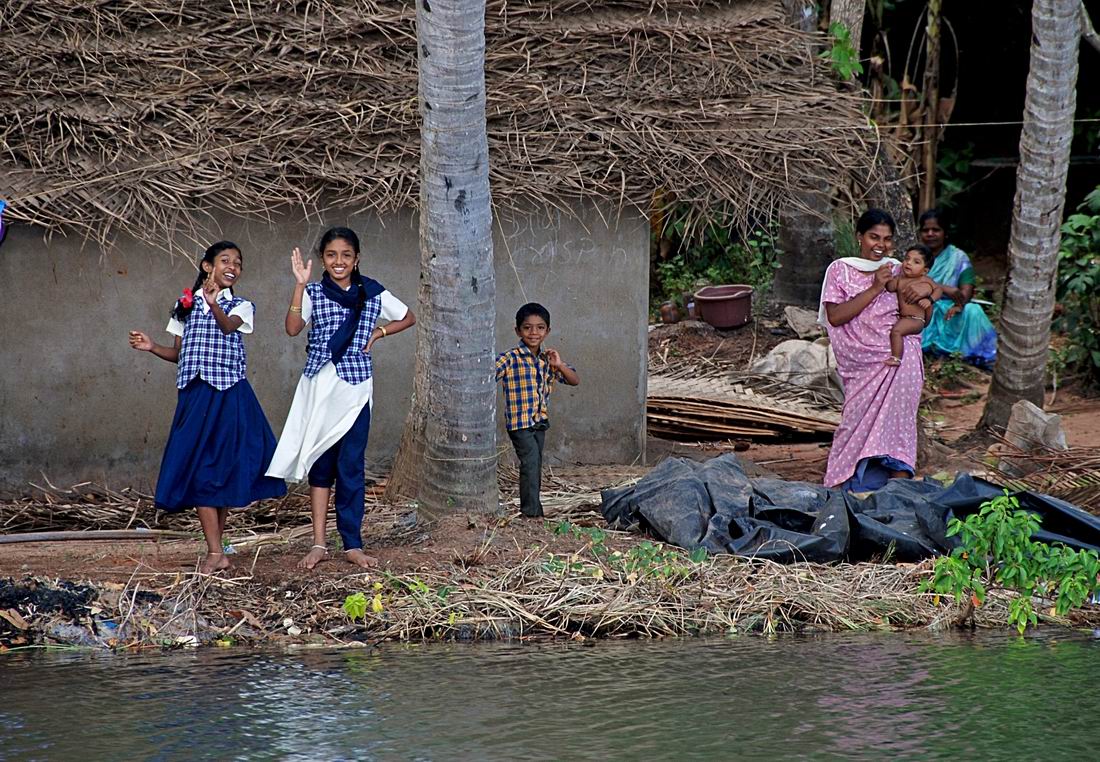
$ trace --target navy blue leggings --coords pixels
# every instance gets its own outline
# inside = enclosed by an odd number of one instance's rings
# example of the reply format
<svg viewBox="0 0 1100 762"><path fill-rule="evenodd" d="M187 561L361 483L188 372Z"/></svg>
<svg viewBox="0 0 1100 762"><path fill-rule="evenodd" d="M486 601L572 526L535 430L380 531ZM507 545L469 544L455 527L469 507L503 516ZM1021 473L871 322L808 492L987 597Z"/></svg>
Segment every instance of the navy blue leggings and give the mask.
<svg viewBox="0 0 1100 762"><path fill-rule="evenodd" d="M332 488L335 483L335 505L338 529L345 550L359 549L363 547L361 528L364 515L365 488L364 461L371 420L370 404L363 407L352 427L315 462L309 471L308 480L311 487Z"/></svg>

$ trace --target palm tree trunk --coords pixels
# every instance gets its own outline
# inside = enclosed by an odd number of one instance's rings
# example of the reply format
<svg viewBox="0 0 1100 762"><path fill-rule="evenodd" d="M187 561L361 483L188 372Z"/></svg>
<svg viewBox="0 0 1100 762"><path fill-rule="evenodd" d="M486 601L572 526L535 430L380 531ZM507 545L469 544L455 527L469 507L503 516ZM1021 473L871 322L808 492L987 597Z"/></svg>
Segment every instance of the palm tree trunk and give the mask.
<svg viewBox="0 0 1100 762"><path fill-rule="evenodd" d="M412 405L386 496L418 497L422 508L434 515L454 510L497 511L494 349L495 294L486 118L484 0L417 0L417 19L421 129L420 227L421 271L415 375Z"/></svg>
<svg viewBox="0 0 1100 762"><path fill-rule="evenodd" d="M1030 63L1009 249L1009 270L1000 325L998 356L988 400L980 425L986 428L1006 426L1013 403L1024 398L1041 407L1044 399L1045 377L1052 313L1054 305L1060 233L1073 128L1079 44L1082 28L1079 0L1034 0L1032 10L1033 28Z"/></svg>
<svg viewBox="0 0 1100 762"><path fill-rule="evenodd" d="M829 9L829 23L839 23L847 28L850 34L851 43L858 56L861 46L862 29L866 7L866 0L832 0Z"/></svg>

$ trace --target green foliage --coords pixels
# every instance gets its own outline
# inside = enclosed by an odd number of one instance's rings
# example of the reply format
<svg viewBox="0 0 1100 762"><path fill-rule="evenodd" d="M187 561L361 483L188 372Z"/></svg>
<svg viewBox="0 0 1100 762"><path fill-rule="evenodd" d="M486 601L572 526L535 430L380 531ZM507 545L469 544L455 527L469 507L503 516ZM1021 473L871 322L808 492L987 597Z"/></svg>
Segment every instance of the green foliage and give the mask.
<svg viewBox="0 0 1100 762"><path fill-rule="evenodd" d="M664 234L680 241L680 253L670 259L657 263L655 277L655 294L660 301L673 301L683 307L682 294L693 292L706 285L741 283L752 285L757 293L763 293L769 288L778 267L774 225L759 228L743 239L727 221L728 215L721 211L704 223L692 223L691 212L687 207L674 212Z"/></svg>
<svg viewBox="0 0 1100 762"><path fill-rule="evenodd" d="M837 258L851 257L859 255L859 245L856 239L855 223L847 217L834 220L834 231L836 254Z"/></svg>
<svg viewBox="0 0 1100 762"><path fill-rule="evenodd" d="M937 164L938 206L948 208L955 206L954 197L965 190L970 167L974 157L974 143L969 142L962 147L957 149L947 145L940 145Z"/></svg>
<svg viewBox="0 0 1100 762"><path fill-rule="evenodd" d="M971 368L965 363L961 354L955 353L938 360L932 361L926 372L926 376L930 385L937 390L958 388L971 374Z"/></svg>
<svg viewBox="0 0 1100 762"><path fill-rule="evenodd" d="M656 276L659 286L659 293L660 301L674 301L682 306L682 295L686 293L692 293L700 287L706 284L702 274L686 263L682 254L656 264Z"/></svg>
<svg viewBox="0 0 1100 762"><path fill-rule="evenodd" d="M542 567L548 572L561 575L578 574L603 578L607 570L629 582L644 578L671 581L686 579L693 574L695 566L705 561L708 555L705 549L700 548L687 555L680 550L650 541L645 541L623 552L607 547L608 533L601 529L575 526L564 520L554 526L554 534L569 535L585 541L595 563L588 561L579 553L568 556L550 554Z"/></svg>
<svg viewBox="0 0 1100 762"><path fill-rule="evenodd" d="M848 81L863 73L863 68L859 60L859 50L853 43L848 29L838 22L832 22L829 27L829 34L832 39L832 45L828 50L821 53L820 57L830 63L834 71L842 81Z"/></svg>
<svg viewBox="0 0 1100 762"><path fill-rule="evenodd" d="M1082 372L1094 383L1100 382L1100 186L1098 186L1063 224L1059 264L1057 297L1063 307L1062 314L1055 323L1055 328L1065 332L1069 341L1064 351L1064 363Z"/></svg>
<svg viewBox="0 0 1100 762"><path fill-rule="evenodd" d="M347 595L342 607L344 612L353 622L357 619L365 619L368 602L365 594L361 592Z"/></svg>
<svg viewBox="0 0 1100 762"><path fill-rule="evenodd" d="M989 589L999 588L1020 593L1009 605L1009 622L1021 632L1038 621L1032 600L1036 597L1048 599L1055 614L1064 615L1071 609L1084 605L1099 588L1100 559L1094 551L1078 551L1062 545L1048 545L1031 540L1042 522L1037 515L1020 509L1018 500L1007 494L982 504L979 511L963 520L951 519L948 536L958 536L960 544L951 554L936 560L932 578L921 584L921 590L953 595L957 600L970 596L976 606L983 604Z"/></svg>

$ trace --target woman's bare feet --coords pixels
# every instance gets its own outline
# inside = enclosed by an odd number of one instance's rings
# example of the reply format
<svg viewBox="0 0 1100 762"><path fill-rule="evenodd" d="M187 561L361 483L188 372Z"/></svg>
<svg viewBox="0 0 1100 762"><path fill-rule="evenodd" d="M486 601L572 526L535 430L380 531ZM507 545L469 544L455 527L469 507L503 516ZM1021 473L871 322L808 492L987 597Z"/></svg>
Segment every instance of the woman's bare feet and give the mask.
<svg viewBox="0 0 1100 762"><path fill-rule="evenodd" d="M363 568L370 568L378 564L377 559L364 553L362 549L345 550L345 556L348 562Z"/></svg>
<svg viewBox="0 0 1100 762"><path fill-rule="evenodd" d="M299 568L312 569L326 557L328 551L324 546L314 545L306 555L301 559L297 565Z"/></svg>
<svg viewBox="0 0 1100 762"><path fill-rule="evenodd" d="M216 572L230 568L231 564L223 553L214 553L208 552L199 568L200 573L205 574L212 574Z"/></svg>

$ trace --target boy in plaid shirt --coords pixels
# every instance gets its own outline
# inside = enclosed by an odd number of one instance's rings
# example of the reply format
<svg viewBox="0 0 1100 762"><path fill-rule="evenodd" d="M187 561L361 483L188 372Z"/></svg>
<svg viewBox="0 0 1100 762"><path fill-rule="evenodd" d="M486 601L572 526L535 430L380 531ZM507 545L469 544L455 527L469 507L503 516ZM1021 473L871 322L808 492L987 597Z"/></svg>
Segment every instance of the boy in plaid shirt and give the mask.
<svg viewBox="0 0 1100 762"><path fill-rule="evenodd" d="M518 346L499 355L496 362L496 380L501 383L504 392L506 427L520 464L520 505L522 514L529 517L542 517L543 513L540 497L542 457L545 433L549 427L548 397L556 380L576 387L581 381L572 367L564 363L556 350L541 347L550 331L550 316L548 310L538 303L527 303L517 311L515 331L521 342Z"/></svg>

